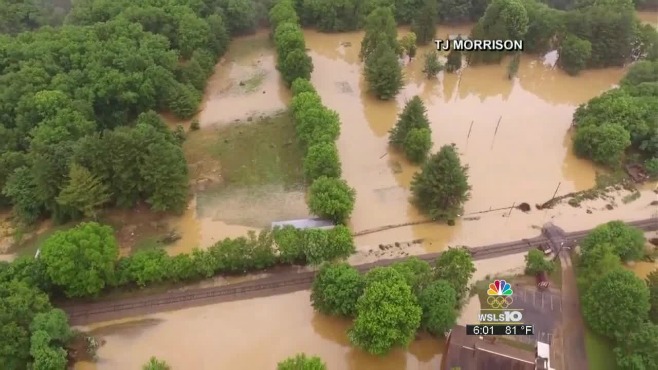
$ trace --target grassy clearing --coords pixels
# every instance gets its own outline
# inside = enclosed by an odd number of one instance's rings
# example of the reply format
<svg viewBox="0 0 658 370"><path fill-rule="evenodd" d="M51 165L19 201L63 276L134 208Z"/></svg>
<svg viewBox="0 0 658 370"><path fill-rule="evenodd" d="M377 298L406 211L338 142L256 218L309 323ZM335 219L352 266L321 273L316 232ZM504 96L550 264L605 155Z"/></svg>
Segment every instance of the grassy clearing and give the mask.
<svg viewBox="0 0 658 370"><path fill-rule="evenodd" d="M27 237L21 237L21 240L14 245L9 252L16 253L17 257L34 256L41 244L48 238L58 231L68 230L78 224L77 222L45 227L44 231L26 233Z"/></svg>
<svg viewBox="0 0 658 370"><path fill-rule="evenodd" d="M554 262L554 266L555 266L554 270L549 276L549 280L551 281L554 288L562 289L562 269L561 264L559 259Z"/></svg>
<svg viewBox="0 0 658 370"><path fill-rule="evenodd" d="M214 130L201 130L190 134L184 146L189 163L202 162L206 158L220 163L221 181L226 186L237 186L242 187L275 184L281 184L288 188L297 188L303 184L302 158L303 154L295 138L295 128L288 113L283 113L278 115L255 120L251 122L243 122L224 126Z"/></svg>
<svg viewBox="0 0 658 370"><path fill-rule="evenodd" d="M606 339L599 336L591 332L591 330L585 326L585 344L588 361L591 369L602 370L616 370L618 369L613 351L612 343Z"/></svg>

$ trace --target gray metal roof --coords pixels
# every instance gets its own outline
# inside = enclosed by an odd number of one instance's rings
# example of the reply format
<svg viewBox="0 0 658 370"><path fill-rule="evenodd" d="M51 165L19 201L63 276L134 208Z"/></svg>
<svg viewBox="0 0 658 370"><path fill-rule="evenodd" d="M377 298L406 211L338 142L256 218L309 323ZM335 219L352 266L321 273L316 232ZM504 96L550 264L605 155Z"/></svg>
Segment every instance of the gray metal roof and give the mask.
<svg viewBox="0 0 658 370"><path fill-rule="evenodd" d="M328 229L334 228L335 224L332 222L324 219L318 218L310 218L308 219L303 219L282 221L272 222L271 225L272 228L277 227L292 226L298 229L307 229L311 228Z"/></svg>

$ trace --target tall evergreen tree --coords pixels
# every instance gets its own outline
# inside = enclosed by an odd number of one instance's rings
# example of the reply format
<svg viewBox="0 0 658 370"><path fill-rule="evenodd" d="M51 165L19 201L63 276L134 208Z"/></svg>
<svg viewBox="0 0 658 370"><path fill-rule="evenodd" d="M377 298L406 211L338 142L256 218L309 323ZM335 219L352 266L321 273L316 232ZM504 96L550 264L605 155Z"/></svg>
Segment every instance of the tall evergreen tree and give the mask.
<svg viewBox="0 0 658 370"><path fill-rule="evenodd" d="M438 14L438 7L437 0L423 0L423 4L422 6L413 19L411 28L417 37L417 41L419 45L425 45L432 41L435 37Z"/></svg>
<svg viewBox="0 0 658 370"><path fill-rule="evenodd" d="M382 33L382 37L378 38L375 49L367 58L364 73L369 86L369 90L382 100L388 100L394 98L403 86L401 66L398 61L398 57Z"/></svg>
<svg viewBox="0 0 658 370"><path fill-rule="evenodd" d="M56 200L61 205L75 210L81 213L86 217L90 217L95 218L97 209L108 202L110 198L108 186L102 183L100 179L92 174L89 170L73 162L70 168L68 184L62 189Z"/></svg>
<svg viewBox="0 0 658 370"><path fill-rule="evenodd" d="M432 146L430 125L426 112L426 108L419 96L415 96L409 101L408 101L395 126L389 131L389 144L395 148L403 150L407 158L414 163L420 163L425 160Z"/></svg>
<svg viewBox="0 0 658 370"><path fill-rule="evenodd" d="M469 199L471 187L468 183L467 166L462 166L457 151L453 145L445 145L424 164L421 172L415 174L411 184L411 189L413 196L413 203L423 212L435 220L451 221L458 217L463 211L463 203Z"/></svg>
<svg viewBox="0 0 658 370"><path fill-rule="evenodd" d="M359 55L362 60L367 60L368 56L373 53L381 41L386 42L396 54L399 48L397 37L397 25L392 11L390 7L378 7L370 13L366 19L365 26L365 34L361 44L360 54Z"/></svg>

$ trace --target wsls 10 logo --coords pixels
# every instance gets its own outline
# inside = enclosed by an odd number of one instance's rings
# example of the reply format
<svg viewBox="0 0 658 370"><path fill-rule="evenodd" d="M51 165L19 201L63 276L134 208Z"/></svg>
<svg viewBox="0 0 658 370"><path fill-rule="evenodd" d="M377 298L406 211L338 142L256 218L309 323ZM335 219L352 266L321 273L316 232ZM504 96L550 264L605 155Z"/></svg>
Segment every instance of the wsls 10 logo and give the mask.
<svg viewBox="0 0 658 370"><path fill-rule="evenodd" d="M489 284L489 288L487 291L487 303L490 308L486 309L482 309L479 315L479 321L489 323L520 323L523 317L521 312L510 308L513 302L513 291L510 284L503 280L496 280Z"/></svg>

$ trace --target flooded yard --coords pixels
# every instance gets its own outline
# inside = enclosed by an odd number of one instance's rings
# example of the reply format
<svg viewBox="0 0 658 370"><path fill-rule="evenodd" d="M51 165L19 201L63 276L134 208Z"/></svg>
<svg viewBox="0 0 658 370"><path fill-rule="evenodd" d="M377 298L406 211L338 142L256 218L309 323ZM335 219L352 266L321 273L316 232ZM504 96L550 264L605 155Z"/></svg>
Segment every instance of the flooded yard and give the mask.
<svg viewBox="0 0 658 370"><path fill-rule="evenodd" d="M408 351L399 349L382 358L371 356L350 347L345 331L351 326L348 321L328 317L315 313L309 304L309 291L296 293L183 310L113 323L103 323L90 328L93 333L107 342L99 349L97 363L77 363L75 370L90 370L139 369L152 355L165 360L175 369L213 370L218 369L274 369L278 361L300 352L322 357L331 370L434 370L439 368L444 342L423 335L412 343Z"/></svg>

